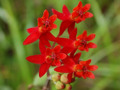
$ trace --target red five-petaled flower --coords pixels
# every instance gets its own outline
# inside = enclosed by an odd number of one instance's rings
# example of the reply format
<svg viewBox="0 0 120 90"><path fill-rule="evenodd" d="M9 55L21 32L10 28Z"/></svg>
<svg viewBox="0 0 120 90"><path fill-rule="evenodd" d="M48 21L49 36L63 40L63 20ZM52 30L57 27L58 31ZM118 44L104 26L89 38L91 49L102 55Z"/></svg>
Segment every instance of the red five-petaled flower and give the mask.
<svg viewBox="0 0 120 90"><path fill-rule="evenodd" d="M54 9L52 9L53 13L56 14L59 19L63 21L62 22L60 28L59 36L63 34L63 33L68 27L68 33L71 34L71 32L74 28L75 26L75 22L78 23L85 20L86 18L90 18L93 17L93 14L89 12L87 12L90 8L90 4L86 4L85 6L82 6L82 2L80 1L78 5L74 8L72 13L70 13L68 9L64 4L62 11L63 9L63 13L61 13L57 11Z"/></svg>
<svg viewBox="0 0 120 90"><path fill-rule="evenodd" d="M88 53L90 47L91 48L96 48L97 46L97 45L91 42L88 42L94 39L95 38L95 34L89 34L91 35L87 36L87 31L86 30L82 33L84 34L79 35L76 39L76 40L69 39L63 38L57 38L56 41L57 43L65 47L62 49L63 52L68 53L75 49L78 49L82 51L87 51Z"/></svg>
<svg viewBox="0 0 120 90"><path fill-rule="evenodd" d="M39 76L41 77L46 73L50 66L60 66L61 64L61 60L66 58L66 54L62 53L61 54L61 49L60 45L57 45L56 47L52 49L48 48L47 47L46 52L41 55L35 55L27 57L26 59L30 62L37 64L41 64L39 71Z"/></svg>
<svg viewBox="0 0 120 90"><path fill-rule="evenodd" d="M90 59L86 61L80 61L79 64L75 64L72 60L69 60L69 64L63 65L65 66L60 66L56 68L55 67L55 71L63 73L74 73L75 75L76 76L80 78L81 77L83 77L85 80L88 76L88 78L94 79L95 77L93 73L89 71L93 71L97 70L98 66L96 65L90 65L91 61L91 59Z"/></svg>
<svg viewBox="0 0 120 90"><path fill-rule="evenodd" d="M86 4L85 6L82 6L82 2L80 1L77 7L74 8L72 14L72 19L76 22L78 23L86 19L86 18L90 18L93 17L93 14L89 12L87 12L90 8L90 4Z"/></svg>
<svg viewBox="0 0 120 90"><path fill-rule="evenodd" d="M38 18L38 26L36 27L31 28L27 29L28 33L30 34L25 40L23 43L25 45L32 43L37 40L40 39L41 43L49 47L50 47L50 45L48 41L48 40L53 41L55 40L55 38L50 32L51 30L57 28L57 27L54 23L55 19L56 21L57 16L55 15L53 15L49 17L49 14L47 10L45 10L42 17L40 18Z"/></svg>

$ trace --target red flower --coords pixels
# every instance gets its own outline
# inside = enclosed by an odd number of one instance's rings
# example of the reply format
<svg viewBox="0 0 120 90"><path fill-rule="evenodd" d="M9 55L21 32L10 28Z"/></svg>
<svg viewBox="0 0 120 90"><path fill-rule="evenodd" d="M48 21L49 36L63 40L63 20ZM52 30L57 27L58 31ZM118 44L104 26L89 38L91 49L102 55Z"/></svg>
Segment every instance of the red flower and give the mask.
<svg viewBox="0 0 120 90"><path fill-rule="evenodd" d="M53 13L56 14L59 19L63 21L62 22L60 28L59 36L63 34L63 33L68 27L68 32L70 35L71 31L72 30L73 30L75 26L75 22L78 23L85 20L86 18L90 18L93 17L93 14L89 12L87 12L90 8L90 4L86 4L83 8L82 6L82 2L80 1L77 7L74 8L72 13L70 13L68 9L64 4L62 11L64 12L62 13L61 13L57 11L54 9L52 9Z"/></svg>
<svg viewBox="0 0 120 90"><path fill-rule="evenodd" d="M90 4L86 4L85 6L82 6L82 2L80 1L77 7L74 8L72 14L72 19L76 22L78 23L86 19L86 18L90 18L93 17L93 14L89 12L87 12L90 8Z"/></svg>
<svg viewBox="0 0 120 90"><path fill-rule="evenodd" d="M90 47L91 48L96 48L97 46L97 45L91 42L88 43L88 41L90 41L94 39L95 38L95 34L90 34L92 35L87 36L87 31L86 30L82 33L84 34L79 35L76 40L69 39L63 38L57 38L56 41L57 43L65 47L61 50L65 53L68 53L77 48L78 49L82 51L87 51L88 53ZM65 50L70 49L67 51Z"/></svg>
<svg viewBox="0 0 120 90"><path fill-rule="evenodd" d="M66 58L66 54L60 52L61 50L61 49L60 45L57 45L56 47L52 49L48 48L47 48L45 53L41 55L35 55L27 57L26 59L30 62L37 64L41 64L39 71L39 76L41 77L46 73L50 66L60 66L61 64L61 60Z"/></svg>
<svg viewBox="0 0 120 90"><path fill-rule="evenodd" d="M91 59L90 59L86 61L80 61L79 64L75 64L71 59L69 62L70 63L63 66L60 66L54 69L55 71L63 73L74 73L75 75L76 76L80 78L83 77L85 80L88 76L88 78L94 79L95 77L93 73L89 71L94 71L98 69L98 66L96 65L90 65L91 61Z"/></svg>
<svg viewBox="0 0 120 90"><path fill-rule="evenodd" d="M36 27L31 28L27 29L28 33L30 34L25 40L23 43L23 45L31 44L32 43L39 39L40 39L40 42L41 40L43 44L49 46L50 48L50 45L48 41L49 40L54 41L55 39L55 38L50 32L51 30L57 28L57 27L54 23L55 19L56 21L57 16L55 15L53 15L49 17L49 14L47 10L45 10L42 17L40 18L38 18L38 26Z"/></svg>

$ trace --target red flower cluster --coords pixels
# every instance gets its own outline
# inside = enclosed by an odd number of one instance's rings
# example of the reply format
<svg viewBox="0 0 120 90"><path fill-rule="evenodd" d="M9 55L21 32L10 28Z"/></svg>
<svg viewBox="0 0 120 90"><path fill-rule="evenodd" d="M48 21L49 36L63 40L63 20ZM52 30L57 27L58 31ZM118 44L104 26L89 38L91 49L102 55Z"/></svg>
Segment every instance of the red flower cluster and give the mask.
<svg viewBox="0 0 120 90"><path fill-rule="evenodd" d="M30 34L25 40L23 43L25 45L32 43L37 40L39 40L39 46L41 54L37 55L30 56L26 58L28 61L36 64L40 64L39 75L41 77L49 70L50 66L55 67L57 68L53 69L57 72L66 73L68 73L69 78L72 83L72 78L79 77L79 78L83 77L85 80L88 76L88 78L94 79L95 77L93 73L89 71L93 71L97 70L98 67L95 65L90 65L91 61L91 59L90 59L86 61L81 61L80 57L82 52L76 53L77 50L84 51L89 51L89 48L95 48L98 46L92 42L89 42L95 38L95 34L93 34L87 35L87 31L85 30L80 36L79 34L76 38L77 32L77 28L75 28L75 23L78 23L83 21L88 18L90 18L94 15L92 13L88 12L87 12L90 8L90 4L86 4L85 6L82 6L82 2L80 1L78 5L74 8L72 13L71 14L65 5L63 7L63 13L61 13L52 8L52 10L54 14L53 15L49 17L49 14L47 10L45 10L42 17L40 18L38 18L38 26L36 27L31 28L27 29L28 33ZM57 37L55 37L51 34L50 30L54 29L58 27L54 24L54 22L57 18L61 20L62 20L61 26L60 27L60 31ZM60 37L66 29L68 29L69 37L70 38L60 38ZM52 46L51 45L49 42L49 41L53 41L54 42ZM56 43L60 44L56 46L55 45ZM63 78L62 81L64 80Z"/></svg>

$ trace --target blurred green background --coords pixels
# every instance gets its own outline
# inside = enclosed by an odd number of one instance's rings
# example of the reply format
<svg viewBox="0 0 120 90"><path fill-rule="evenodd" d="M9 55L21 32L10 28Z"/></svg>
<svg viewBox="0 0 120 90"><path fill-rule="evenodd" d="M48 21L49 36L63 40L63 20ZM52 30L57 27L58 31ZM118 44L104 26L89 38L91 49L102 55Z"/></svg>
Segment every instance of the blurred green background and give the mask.
<svg viewBox="0 0 120 90"><path fill-rule="evenodd" d="M0 0L0 90L27 90L28 86L29 84L29 86L33 84L34 85L36 89L34 90L39 90L40 85L44 84L45 78L47 77L43 77L42 80L38 78L38 74L36 75L39 69L39 65L36 65L32 64L25 60L26 56L32 55L39 54L38 42L25 46L22 44L24 40L28 35L26 31L27 28L33 27L37 25L37 18L42 16L44 10L47 8L51 15L52 14L51 9L54 8L59 11L61 12L62 10L62 6L65 4L72 13L72 11L73 7L77 6L77 5L80 0L4 0ZM90 58L92 59L92 64L96 64L100 67L99 68L98 70L94 72L96 77L97 78L93 80L89 79L83 80L85 79L78 79L73 85L73 90L120 90L120 0L81 0L83 4L90 3L91 7L90 12L94 13L94 17L86 20L81 23L75 25L78 29L78 34L80 34L86 29L90 35L90 33L95 33L96 37L94 41L93 42L97 43L98 47L97 49L91 49L88 53L84 52L83 53L81 59L86 60ZM57 29L52 30L52 33L56 36L57 36L59 29L59 28L61 22L62 21L58 20L55 22L58 26L59 27ZM63 36L64 37L68 37L67 33L65 32ZM53 84L52 89L53 90L55 90Z"/></svg>

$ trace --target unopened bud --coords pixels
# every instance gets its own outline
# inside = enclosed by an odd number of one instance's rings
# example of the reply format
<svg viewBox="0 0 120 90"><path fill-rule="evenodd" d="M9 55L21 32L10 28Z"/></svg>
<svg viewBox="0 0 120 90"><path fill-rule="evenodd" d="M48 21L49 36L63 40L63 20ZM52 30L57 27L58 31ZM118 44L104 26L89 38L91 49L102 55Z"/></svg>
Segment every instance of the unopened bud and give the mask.
<svg viewBox="0 0 120 90"><path fill-rule="evenodd" d="M68 74L64 73L66 74L62 74L60 79L61 81L62 82L66 84L68 84L69 83Z"/></svg>
<svg viewBox="0 0 120 90"><path fill-rule="evenodd" d="M59 81L57 81L55 86L57 90L58 89L64 89L64 87L65 87L63 83Z"/></svg>
<svg viewBox="0 0 120 90"><path fill-rule="evenodd" d="M52 75L52 80L55 82L60 80L60 74L58 73Z"/></svg>
<svg viewBox="0 0 120 90"><path fill-rule="evenodd" d="M65 89L66 90L71 90L72 88L73 87L69 84L66 84Z"/></svg>

